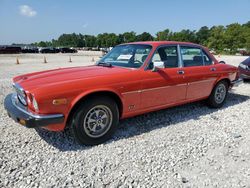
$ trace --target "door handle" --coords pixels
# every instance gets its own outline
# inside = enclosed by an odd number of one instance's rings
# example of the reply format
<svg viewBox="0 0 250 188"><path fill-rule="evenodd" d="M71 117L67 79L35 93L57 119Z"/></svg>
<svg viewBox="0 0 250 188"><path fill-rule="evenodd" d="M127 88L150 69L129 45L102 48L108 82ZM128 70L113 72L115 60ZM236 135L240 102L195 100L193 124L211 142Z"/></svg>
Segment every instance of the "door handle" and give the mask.
<svg viewBox="0 0 250 188"><path fill-rule="evenodd" d="M184 74L186 72L182 70L178 70L177 73L180 74Z"/></svg>
<svg viewBox="0 0 250 188"><path fill-rule="evenodd" d="M214 67L209 69L212 71L216 71L216 68Z"/></svg>

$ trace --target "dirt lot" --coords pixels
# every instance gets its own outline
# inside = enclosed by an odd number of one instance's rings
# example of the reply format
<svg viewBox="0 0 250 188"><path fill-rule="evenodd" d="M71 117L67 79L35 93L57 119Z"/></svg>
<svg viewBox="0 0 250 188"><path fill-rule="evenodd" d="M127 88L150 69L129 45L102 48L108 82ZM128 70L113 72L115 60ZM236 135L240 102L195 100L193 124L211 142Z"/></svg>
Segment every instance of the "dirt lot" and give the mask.
<svg viewBox="0 0 250 188"><path fill-rule="evenodd" d="M14 75L61 67L93 65L92 59L97 60L101 54L97 52L82 52L77 54L50 54L45 56L48 63L44 63L44 55L39 54L21 55L0 55L0 187L71 187L75 186L88 187L206 187L250 187L250 149L249 145L250 139L250 83L246 82L231 91L224 107L220 109L210 109L201 102L195 103L151 113L122 121L115 137L107 143L93 147L82 147L75 143L68 133L55 133L42 130L27 129L15 123L8 118L3 108L3 101L6 94L12 92L11 79ZM230 64L237 65L247 57L231 56L220 56L218 60L223 60ZM17 56L20 64L16 65ZM70 55L72 62L68 63Z"/></svg>

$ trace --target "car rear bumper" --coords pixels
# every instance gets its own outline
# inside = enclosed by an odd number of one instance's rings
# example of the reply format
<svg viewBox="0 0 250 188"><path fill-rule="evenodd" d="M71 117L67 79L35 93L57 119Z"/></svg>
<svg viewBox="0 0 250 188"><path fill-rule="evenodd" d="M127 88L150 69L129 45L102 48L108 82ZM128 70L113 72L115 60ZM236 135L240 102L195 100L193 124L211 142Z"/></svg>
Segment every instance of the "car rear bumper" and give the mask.
<svg viewBox="0 0 250 188"><path fill-rule="evenodd" d="M243 79L241 78L239 78L231 82L232 86L237 86L243 83Z"/></svg>
<svg viewBox="0 0 250 188"><path fill-rule="evenodd" d="M39 115L38 115L28 111L26 107L21 104L20 103L17 98L17 96L14 92L14 94L11 94L7 95L4 101L4 106L9 116L10 117L17 122L29 128L41 127L53 124L59 124L64 122L64 115L62 114Z"/></svg>

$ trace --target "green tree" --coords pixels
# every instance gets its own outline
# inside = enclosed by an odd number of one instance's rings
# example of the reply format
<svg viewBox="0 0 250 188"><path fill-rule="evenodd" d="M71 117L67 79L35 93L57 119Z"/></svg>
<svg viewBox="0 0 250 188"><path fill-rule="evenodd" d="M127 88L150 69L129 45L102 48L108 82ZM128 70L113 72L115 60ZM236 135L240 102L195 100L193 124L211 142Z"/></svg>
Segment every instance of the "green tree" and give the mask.
<svg viewBox="0 0 250 188"><path fill-rule="evenodd" d="M208 46L210 49L214 49L217 52L221 53L224 49L226 47L225 42L225 27L223 26L215 26L210 29L210 35L208 39Z"/></svg>
<svg viewBox="0 0 250 188"><path fill-rule="evenodd" d="M147 32L143 32L143 33L136 36L136 40L139 41L152 41L153 40L153 36L149 33Z"/></svg>
<svg viewBox="0 0 250 188"><path fill-rule="evenodd" d="M156 36L156 40L159 41L164 41L169 40L169 38L170 30L168 29L163 30L165 31L161 31L157 32Z"/></svg>
<svg viewBox="0 0 250 188"><path fill-rule="evenodd" d="M204 45L207 45L209 36L210 36L210 32L208 27L206 26L204 26L200 28L198 32L196 32L196 35L197 43Z"/></svg>
<svg viewBox="0 0 250 188"><path fill-rule="evenodd" d="M196 38L195 31L187 30L183 30L179 32L170 33L169 38L170 40L175 41L193 42L196 42Z"/></svg>
<svg viewBox="0 0 250 188"><path fill-rule="evenodd" d="M124 43L133 42L137 41L136 40L136 33L132 31L133 32L126 32L121 35L123 35L123 39Z"/></svg>
<svg viewBox="0 0 250 188"><path fill-rule="evenodd" d="M244 46L244 42L245 42L243 34L244 34L243 29L243 28L240 24L236 23L235 23L227 26L224 35L224 39L226 50L227 48L230 52L232 54L236 53L238 48L242 48Z"/></svg>

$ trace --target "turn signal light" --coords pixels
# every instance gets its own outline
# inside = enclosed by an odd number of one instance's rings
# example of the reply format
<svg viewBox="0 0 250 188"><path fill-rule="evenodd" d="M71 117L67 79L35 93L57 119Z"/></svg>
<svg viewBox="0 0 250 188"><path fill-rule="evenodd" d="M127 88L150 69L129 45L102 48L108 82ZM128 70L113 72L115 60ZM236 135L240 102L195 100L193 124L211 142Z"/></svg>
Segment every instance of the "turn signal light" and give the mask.
<svg viewBox="0 0 250 188"><path fill-rule="evenodd" d="M52 103L54 104L52 105L62 105L67 104L67 99L54 99Z"/></svg>

